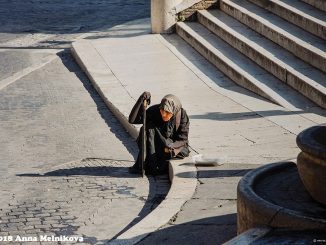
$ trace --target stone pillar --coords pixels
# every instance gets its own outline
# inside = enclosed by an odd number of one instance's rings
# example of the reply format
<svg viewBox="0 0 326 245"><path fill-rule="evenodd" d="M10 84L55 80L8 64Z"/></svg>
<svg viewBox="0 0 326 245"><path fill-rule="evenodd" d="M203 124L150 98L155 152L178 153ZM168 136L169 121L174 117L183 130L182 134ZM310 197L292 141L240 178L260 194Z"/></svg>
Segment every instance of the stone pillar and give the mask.
<svg viewBox="0 0 326 245"><path fill-rule="evenodd" d="M178 4L182 2L182 0L151 0L151 23L152 33L171 33L173 30L173 26L175 25L176 21L175 11L173 11L173 10Z"/></svg>

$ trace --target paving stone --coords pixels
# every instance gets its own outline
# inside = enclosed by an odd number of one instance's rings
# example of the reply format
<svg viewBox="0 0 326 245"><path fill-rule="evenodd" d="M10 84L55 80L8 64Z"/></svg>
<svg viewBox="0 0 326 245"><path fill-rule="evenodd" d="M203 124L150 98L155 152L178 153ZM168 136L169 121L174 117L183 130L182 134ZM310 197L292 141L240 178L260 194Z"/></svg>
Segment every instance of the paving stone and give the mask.
<svg viewBox="0 0 326 245"><path fill-rule="evenodd" d="M1 139L16 135L15 139L21 138L27 141L26 145L16 148L20 144L19 140L6 146L10 153L10 159L7 154L0 154L0 160L10 164L8 170L6 166L0 166L0 172L4 173L0 190L10 189L14 197L4 202L0 202L1 221L6 223L0 230L3 234L16 234L40 235L51 233L57 235L81 235L81 228L95 232L87 234L97 240L108 240L116 234L107 234L98 228L103 226L102 219L106 222L106 229L112 229L118 232L131 222L141 212L146 200L139 197L148 196L149 186L154 190L153 186L159 184L154 179L138 178L128 174L127 167L132 164L131 160L136 152L136 144L113 117L92 87L84 76L79 75L81 80L71 74L63 64L67 65L72 70L79 70L68 54L64 54L61 58L57 58L53 63L18 81L11 86L0 91L1 96L0 105L0 120L4 128L0 130ZM103 197L116 198L115 194L121 200L128 200L128 206L121 206L120 210L115 209L110 200L103 199ZM100 155L106 158L85 161L77 160L90 156ZM123 222L112 222L113 209ZM127 161L104 160L109 158L127 159ZM122 211L129 206L133 206L132 212ZM55 148L60 143L63 147ZM0 140L0 144L8 143ZM124 147L128 142L129 148ZM38 175L39 170L44 174ZM143 212L143 217L148 213ZM81 103L85 108L81 109ZM44 142L47 146L43 147Z"/></svg>
<svg viewBox="0 0 326 245"><path fill-rule="evenodd" d="M32 218L35 216L32 214L23 214L18 217L22 218Z"/></svg>
<svg viewBox="0 0 326 245"><path fill-rule="evenodd" d="M31 230L35 229L35 227L30 225L25 225L20 229L25 230Z"/></svg>

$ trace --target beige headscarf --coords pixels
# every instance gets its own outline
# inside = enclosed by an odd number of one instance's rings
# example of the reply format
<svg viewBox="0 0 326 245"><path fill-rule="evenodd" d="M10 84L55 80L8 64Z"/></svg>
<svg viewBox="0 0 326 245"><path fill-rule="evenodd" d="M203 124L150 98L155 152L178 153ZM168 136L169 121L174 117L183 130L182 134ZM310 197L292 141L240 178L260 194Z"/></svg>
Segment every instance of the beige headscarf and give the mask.
<svg viewBox="0 0 326 245"><path fill-rule="evenodd" d="M164 96L161 101L160 108L173 114L175 116L182 107L182 105L180 101L176 96L172 94L167 94L169 95Z"/></svg>

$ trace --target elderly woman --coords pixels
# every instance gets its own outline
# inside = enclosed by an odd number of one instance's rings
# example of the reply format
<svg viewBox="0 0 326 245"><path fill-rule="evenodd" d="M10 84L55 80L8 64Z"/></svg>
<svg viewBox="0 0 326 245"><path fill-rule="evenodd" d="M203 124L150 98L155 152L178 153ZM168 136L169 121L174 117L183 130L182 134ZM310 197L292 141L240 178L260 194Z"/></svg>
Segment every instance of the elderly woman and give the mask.
<svg viewBox="0 0 326 245"><path fill-rule="evenodd" d="M154 105L148 108L146 112L146 147L147 149L145 163L145 168L146 174L151 174L155 175L160 174L167 173L168 169L168 160L174 157L179 158L183 158L189 156L188 140L189 126L189 119L187 113L182 107L180 100L175 96L171 94L164 96L160 104ZM129 122L133 124L141 124L143 120L144 109L143 104L145 100L150 105L151 95L149 92L144 92L139 98L133 108L129 116ZM140 135L137 140L138 146L140 150L136 162L129 170L130 173L141 173L141 157L142 141ZM143 128L142 126L141 131L142 133Z"/></svg>

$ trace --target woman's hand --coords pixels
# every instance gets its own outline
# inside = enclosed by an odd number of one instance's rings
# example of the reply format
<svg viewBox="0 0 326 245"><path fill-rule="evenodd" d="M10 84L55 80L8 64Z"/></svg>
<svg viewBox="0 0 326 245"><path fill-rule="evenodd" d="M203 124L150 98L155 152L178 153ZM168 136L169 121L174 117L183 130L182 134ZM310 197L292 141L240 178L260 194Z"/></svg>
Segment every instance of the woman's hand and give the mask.
<svg viewBox="0 0 326 245"><path fill-rule="evenodd" d="M167 154L172 152L172 149L167 147L164 148L165 153L167 153Z"/></svg>
<svg viewBox="0 0 326 245"><path fill-rule="evenodd" d="M146 91L141 95L142 100L145 101L146 100L147 101L147 105L150 105L151 99L151 93Z"/></svg>

